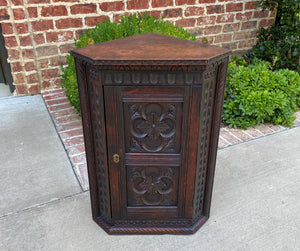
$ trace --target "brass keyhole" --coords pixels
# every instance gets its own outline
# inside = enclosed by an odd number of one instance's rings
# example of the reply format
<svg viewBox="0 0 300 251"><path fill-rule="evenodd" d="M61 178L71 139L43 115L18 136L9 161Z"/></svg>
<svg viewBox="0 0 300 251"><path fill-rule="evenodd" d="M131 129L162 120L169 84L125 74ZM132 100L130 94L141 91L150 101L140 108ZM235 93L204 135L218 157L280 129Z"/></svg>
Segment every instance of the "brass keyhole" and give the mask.
<svg viewBox="0 0 300 251"><path fill-rule="evenodd" d="M114 154L113 157L114 164L115 163L119 163L119 155L118 154Z"/></svg>

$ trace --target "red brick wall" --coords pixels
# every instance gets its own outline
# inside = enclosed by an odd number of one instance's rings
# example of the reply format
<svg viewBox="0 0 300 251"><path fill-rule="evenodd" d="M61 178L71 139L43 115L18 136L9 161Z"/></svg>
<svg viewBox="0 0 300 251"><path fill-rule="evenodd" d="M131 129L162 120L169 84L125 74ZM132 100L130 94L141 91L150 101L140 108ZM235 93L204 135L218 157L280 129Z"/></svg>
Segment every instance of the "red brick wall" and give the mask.
<svg viewBox="0 0 300 251"><path fill-rule="evenodd" d="M72 48L74 39L78 36L78 32L91 27L107 18L113 21L119 21L120 15L131 13L147 11L156 16L164 15L166 20L182 27L195 34L199 40L204 39L213 44L229 47L235 51L243 51L251 47L255 42L255 37L258 27L267 26L273 22L273 13L262 12L253 5L256 1L248 0L141 0L92 0L88 1L78 0L0 0L0 20L6 48L9 56L8 60L11 66L14 83L18 94L35 94L44 89L51 89L60 86L61 82L57 76L60 72L59 63L65 63L66 53Z"/></svg>

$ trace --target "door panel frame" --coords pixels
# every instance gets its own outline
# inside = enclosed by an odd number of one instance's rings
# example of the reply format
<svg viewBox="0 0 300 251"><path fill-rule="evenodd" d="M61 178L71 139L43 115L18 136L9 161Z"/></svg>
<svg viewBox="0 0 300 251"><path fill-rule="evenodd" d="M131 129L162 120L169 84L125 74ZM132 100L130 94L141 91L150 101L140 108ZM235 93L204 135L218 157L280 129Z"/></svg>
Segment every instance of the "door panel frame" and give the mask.
<svg viewBox="0 0 300 251"><path fill-rule="evenodd" d="M104 86L104 94L105 114L106 118L107 140L108 163L110 186L111 203L112 219L123 219L126 215L124 204L127 202L123 200L124 196L124 192L121 186L122 182L120 181L126 179L124 168L120 169L120 167L125 167L125 162L124 153L125 147L123 133L121 130L124 128L122 115L121 117L118 105L119 105L121 100L120 95L121 89L111 86ZM115 164L113 157L114 154L119 154L119 162Z"/></svg>
<svg viewBox="0 0 300 251"><path fill-rule="evenodd" d="M112 213L112 217L117 220L137 217L138 211L142 218L156 218L159 216L162 218L176 218L182 216L184 206L185 202L183 188L187 183L179 178L183 177L186 170L185 164L181 158L185 148L182 143L180 153L151 153L151 158L155 158L159 156L157 163L150 163L161 166L178 166L177 202L177 206L131 207L127 205L127 181L126 166L130 165L134 166L138 165L145 166L145 162L147 153L125 153L125 148L123 108L123 102L133 102L132 96L135 102L174 102L183 103L182 108L180 136L186 129L186 121L188 117L190 87L184 86L169 87L147 86L104 86L104 95L107 135L108 160L110 181ZM116 153L120 156L119 163L114 163L112 157ZM173 160L164 161L164 158L168 155L172 155ZM158 94L147 95L147 92L151 92L154 90ZM147 97L140 98L141 93ZM116 117L111 115L116 113ZM164 208L159 211L158 208Z"/></svg>

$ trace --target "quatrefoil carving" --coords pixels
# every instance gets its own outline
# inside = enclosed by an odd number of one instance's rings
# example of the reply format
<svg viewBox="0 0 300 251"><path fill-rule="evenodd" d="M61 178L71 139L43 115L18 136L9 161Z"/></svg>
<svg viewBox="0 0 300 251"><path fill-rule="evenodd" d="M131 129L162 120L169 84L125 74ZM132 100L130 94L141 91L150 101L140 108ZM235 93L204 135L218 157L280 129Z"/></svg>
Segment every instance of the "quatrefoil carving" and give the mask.
<svg viewBox="0 0 300 251"><path fill-rule="evenodd" d="M131 119L131 133L134 137L138 139L138 142L135 142L135 144L139 144L141 148L148 152L158 152L162 150L172 139L175 133L176 122L174 117L175 109L177 109L173 106L169 106L169 111L164 111L163 107L159 104L155 103L148 104L142 105L140 111L134 113Z"/></svg>
<svg viewBox="0 0 300 251"><path fill-rule="evenodd" d="M164 174L159 174L159 168L143 168L140 172L136 171L133 176L131 181L132 186L132 190L139 196L143 204L149 206L160 205L165 198L165 196L171 193L173 189L174 183L172 179L171 170L167 169L167 172Z"/></svg>

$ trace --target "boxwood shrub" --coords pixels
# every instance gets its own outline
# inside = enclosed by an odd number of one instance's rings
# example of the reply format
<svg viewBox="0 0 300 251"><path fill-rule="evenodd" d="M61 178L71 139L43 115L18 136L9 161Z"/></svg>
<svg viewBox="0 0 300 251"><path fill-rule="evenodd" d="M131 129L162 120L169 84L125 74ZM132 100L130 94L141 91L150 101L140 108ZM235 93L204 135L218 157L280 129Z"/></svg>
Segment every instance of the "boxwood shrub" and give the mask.
<svg viewBox="0 0 300 251"><path fill-rule="evenodd" d="M133 14L129 16L123 16L120 23L114 22L110 22L107 18L107 20L98 24L93 28L89 30L85 30L84 34L80 36L79 40L75 40L75 48L80 48L91 44L95 44L116 39L127 37L140 34L152 32L190 40L196 40L195 36L192 35L180 27L175 26L165 21L164 20L163 15L160 19L145 13L139 14ZM80 108L75 68L74 59L69 53L67 56L67 67L61 67L62 73L61 77L62 79L62 87L66 88L66 95L72 106L74 106L78 113L80 114Z"/></svg>
<svg viewBox="0 0 300 251"><path fill-rule="evenodd" d="M300 105L300 76L297 72L286 69L282 69L274 71L270 70L270 63L256 59L250 64L237 56L229 63L224 105L222 119L226 123L231 127L240 127L244 129L250 126L254 126L261 123L265 123L269 122L275 124L279 124L287 126L291 126L294 119L293 114Z"/></svg>

